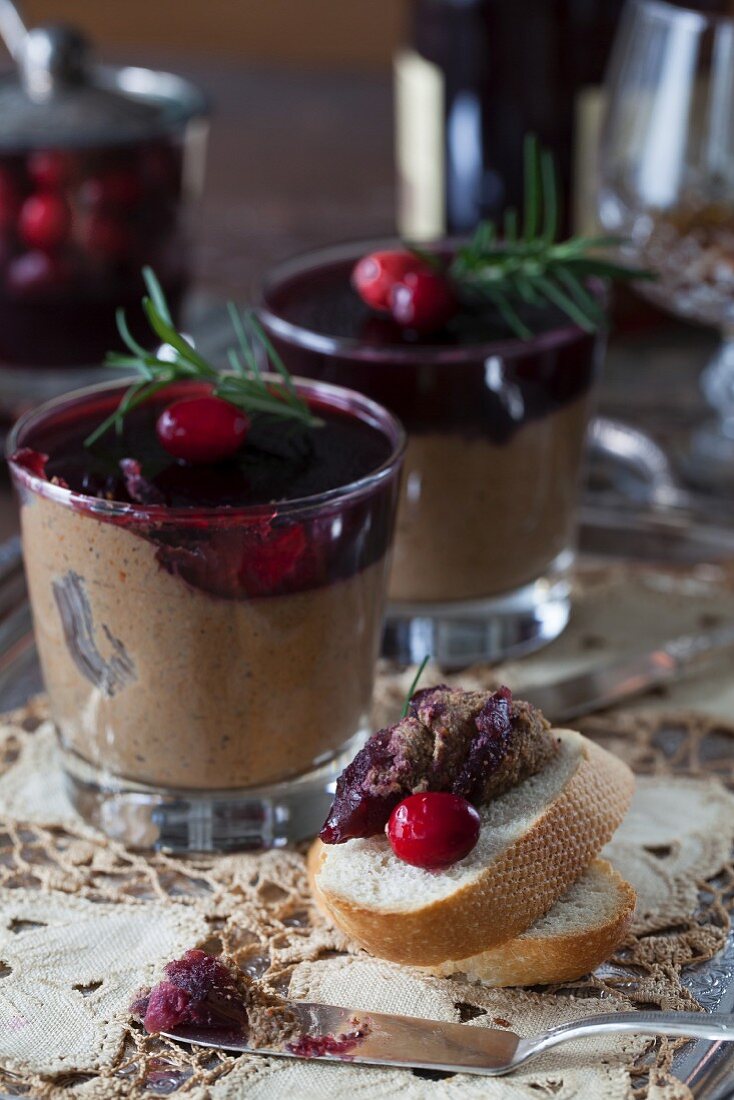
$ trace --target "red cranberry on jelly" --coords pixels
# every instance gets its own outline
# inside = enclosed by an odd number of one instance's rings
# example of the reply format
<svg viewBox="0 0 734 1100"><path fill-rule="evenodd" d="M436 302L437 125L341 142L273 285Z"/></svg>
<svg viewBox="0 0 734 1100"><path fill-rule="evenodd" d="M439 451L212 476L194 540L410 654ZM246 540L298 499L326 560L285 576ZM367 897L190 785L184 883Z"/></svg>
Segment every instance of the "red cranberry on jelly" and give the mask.
<svg viewBox="0 0 734 1100"><path fill-rule="evenodd" d="M457 310L456 300L450 284L442 274L430 270L408 271L392 288L390 304L392 317L400 325L425 334L437 331L445 326Z"/></svg>
<svg viewBox="0 0 734 1100"><path fill-rule="evenodd" d="M466 857L476 845L480 829L480 816L476 809L465 798L446 792L426 792L411 795L398 804L392 812L387 827L387 836L396 856L409 864L429 870L441 870Z"/></svg>
<svg viewBox="0 0 734 1100"><path fill-rule="evenodd" d="M175 458L192 463L213 463L232 457L243 444L249 428L249 419L239 408L213 395L186 399L175 402L163 411L157 421L156 430L159 441L166 451Z"/></svg>
<svg viewBox="0 0 734 1100"><path fill-rule="evenodd" d="M72 221L71 209L64 196L54 192L43 192L28 197L21 207L19 219L19 229L22 239L29 247L44 250L53 250L65 242L70 233Z"/></svg>
<svg viewBox="0 0 734 1100"><path fill-rule="evenodd" d="M391 308L391 298L394 286L408 273L423 269L426 265L414 254L404 250L386 250L374 252L362 257L355 266L352 273L352 285L365 303L377 311L389 312Z"/></svg>

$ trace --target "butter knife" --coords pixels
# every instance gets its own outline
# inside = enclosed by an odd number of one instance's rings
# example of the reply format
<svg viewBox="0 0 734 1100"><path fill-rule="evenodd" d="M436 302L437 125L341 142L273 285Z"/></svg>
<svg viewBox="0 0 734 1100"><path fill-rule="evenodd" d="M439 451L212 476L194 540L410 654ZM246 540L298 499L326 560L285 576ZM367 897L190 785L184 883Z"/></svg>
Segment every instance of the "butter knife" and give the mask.
<svg viewBox="0 0 734 1100"><path fill-rule="evenodd" d="M546 684L517 690L556 724L605 708L631 697L637 696L654 687L673 681L694 669L700 661L734 645L734 621L705 633L681 635L661 644L658 648Z"/></svg>
<svg viewBox="0 0 734 1100"><path fill-rule="evenodd" d="M296 1013L302 1036L266 1048L248 1046L247 1038L214 1029L181 1029L161 1034L175 1041L241 1053L310 1058L326 1061L346 1061L357 1064L403 1067L496 1076L510 1072L531 1058L561 1043L608 1034L629 1033L734 1042L734 1014L639 1012L605 1014L562 1025L530 1038L522 1038L509 1030L352 1010L339 1007L306 1002L289 1002L289 1011Z"/></svg>

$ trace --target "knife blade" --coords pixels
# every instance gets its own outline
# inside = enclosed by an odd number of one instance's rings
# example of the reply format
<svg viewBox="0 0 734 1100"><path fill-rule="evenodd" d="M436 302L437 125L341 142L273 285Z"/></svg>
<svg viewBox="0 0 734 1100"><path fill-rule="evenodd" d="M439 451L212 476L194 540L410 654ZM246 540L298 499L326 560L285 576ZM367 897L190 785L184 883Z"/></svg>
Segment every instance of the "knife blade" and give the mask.
<svg viewBox="0 0 734 1100"><path fill-rule="evenodd" d="M617 660L608 664L543 685L517 690L556 724L608 707L621 701L641 694L652 688L672 681L696 668L698 664L734 644L734 621L707 632L680 635L647 652Z"/></svg>
<svg viewBox="0 0 734 1100"><path fill-rule="evenodd" d="M249 1046L246 1037L214 1029L181 1028L160 1034L176 1041L246 1053L357 1062L361 1064L441 1070L449 1073L462 1071L490 1075L511 1062L520 1040L513 1032L461 1024L371 1012L361 1012L336 1006L294 1001L289 1003L289 1010L295 1011L302 1036L296 1043L290 1040L265 1048ZM303 1036L312 1041L304 1044Z"/></svg>

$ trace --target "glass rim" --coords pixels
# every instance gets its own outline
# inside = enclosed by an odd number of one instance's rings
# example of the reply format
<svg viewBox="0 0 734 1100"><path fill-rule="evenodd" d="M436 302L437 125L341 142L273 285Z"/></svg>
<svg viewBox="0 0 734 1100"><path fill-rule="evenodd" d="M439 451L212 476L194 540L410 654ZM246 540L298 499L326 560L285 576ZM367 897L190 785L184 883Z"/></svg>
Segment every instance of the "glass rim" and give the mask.
<svg viewBox="0 0 734 1100"><path fill-rule="evenodd" d="M696 27L701 30L721 24L734 24L734 16L718 12L706 12L688 6L669 3L668 0L633 0L631 11L635 9L643 9L658 17L670 22L690 23L691 27Z"/></svg>
<svg viewBox="0 0 734 1100"><path fill-rule="evenodd" d="M554 349L585 337L596 336L570 321L524 340L514 337L472 344L452 345L429 344L381 346L366 344L354 337L331 336L285 319L267 301L267 296L285 281L301 275L319 264L355 259L368 252L384 249L405 248L404 241L394 237L376 239L347 241L304 251L279 262L268 270L261 284L257 311L261 321L271 333L295 346L327 356L377 363L407 363L426 362L439 365L452 365L465 359L467 355L499 356L505 359L517 358L529 353ZM466 242L467 238L447 237L424 247L436 250L453 249Z"/></svg>
<svg viewBox="0 0 734 1100"><path fill-rule="evenodd" d="M120 65L98 62L91 67L99 88L120 93L132 100L161 104L161 111L139 135L118 137L112 132L100 141L95 135L90 139L81 131L63 135L10 132L0 134L0 150L5 155L20 155L47 148L86 152L100 148L106 149L136 147L177 133L198 119L205 123L210 114L210 98L194 81L177 73L149 68L141 65ZM12 70L0 76L0 87L16 83L18 77Z"/></svg>
<svg viewBox="0 0 734 1100"><path fill-rule="evenodd" d="M65 507L73 508L101 519L117 517L121 519L153 521L162 526L171 525L185 526L188 521L207 520L213 525L230 526L234 521L259 520L269 517L297 516L314 512L333 504L346 505L365 496L399 472L405 451L407 436L402 423L388 409L359 392L337 385L297 377L292 379L301 395L315 397L328 407L349 414L358 409L358 419L380 431L390 444L390 454L377 468L358 479L319 493L278 502L246 505L192 506L170 506L163 504L142 504L103 500L53 483L13 461L13 455L28 445L22 438L23 433L29 431L51 413L67 406L83 405L89 398L117 390L123 394L131 379L117 379L70 391L47 401L23 414L10 429L5 446L5 455L14 483ZM180 380L171 384L171 388L189 389L207 384L193 380ZM264 374L263 378L276 380L278 376Z"/></svg>

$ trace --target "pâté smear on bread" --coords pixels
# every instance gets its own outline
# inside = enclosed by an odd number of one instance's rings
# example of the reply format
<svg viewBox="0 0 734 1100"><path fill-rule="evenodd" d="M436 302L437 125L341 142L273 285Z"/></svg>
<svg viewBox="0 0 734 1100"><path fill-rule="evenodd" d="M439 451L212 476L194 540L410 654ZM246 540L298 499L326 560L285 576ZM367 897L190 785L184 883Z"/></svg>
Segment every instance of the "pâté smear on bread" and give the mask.
<svg viewBox="0 0 734 1100"><path fill-rule="evenodd" d="M623 938L632 916L635 892L612 871L593 862L621 822L629 806L635 781L629 768L616 757L574 731L552 729L539 712L503 688L496 692L467 692L441 685L414 694L405 719L373 736L339 778L333 806L309 860L315 900L337 925L375 956L442 974L462 972L493 985L534 984L578 977L606 958ZM456 795L478 810L477 840L470 852L452 864L433 870L404 861L392 848L394 818L414 796L433 792Z"/></svg>

